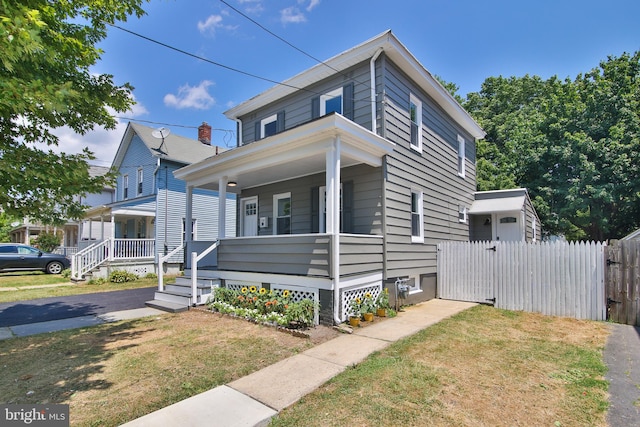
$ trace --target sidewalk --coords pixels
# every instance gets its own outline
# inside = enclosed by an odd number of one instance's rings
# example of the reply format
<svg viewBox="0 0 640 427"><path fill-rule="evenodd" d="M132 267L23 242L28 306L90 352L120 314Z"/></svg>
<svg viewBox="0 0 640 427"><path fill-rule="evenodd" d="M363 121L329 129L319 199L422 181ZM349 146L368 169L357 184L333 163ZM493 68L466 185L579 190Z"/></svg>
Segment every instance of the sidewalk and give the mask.
<svg viewBox="0 0 640 427"><path fill-rule="evenodd" d="M343 335L225 385L212 389L122 425L128 427L145 427L187 425L191 427L210 426L238 427L243 426L265 426L278 412L294 403L349 367L361 362L369 355L388 346L398 340L413 334L444 319L475 305L471 303L435 299L408 308L398 316L357 330L352 335Z"/></svg>

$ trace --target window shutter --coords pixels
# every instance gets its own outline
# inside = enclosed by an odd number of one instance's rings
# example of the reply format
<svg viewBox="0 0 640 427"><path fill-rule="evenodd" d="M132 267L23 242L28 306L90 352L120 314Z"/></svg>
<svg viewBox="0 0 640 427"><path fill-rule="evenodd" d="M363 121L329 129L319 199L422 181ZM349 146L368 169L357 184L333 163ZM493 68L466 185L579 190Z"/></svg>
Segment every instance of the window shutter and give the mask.
<svg viewBox="0 0 640 427"><path fill-rule="evenodd" d="M276 133L284 132L285 128L285 111L282 111L277 113L276 129Z"/></svg>
<svg viewBox="0 0 640 427"><path fill-rule="evenodd" d="M318 233L319 231L319 187L311 187L311 233Z"/></svg>
<svg viewBox="0 0 640 427"><path fill-rule="evenodd" d="M342 182L342 221L341 232L348 233L353 233L354 231L354 186L353 181Z"/></svg>
<svg viewBox="0 0 640 427"><path fill-rule="evenodd" d="M320 97L315 97L311 99L311 118L314 119L318 118L320 115Z"/></svg>
<svg viewBox="0 0 640 427"><path fill-rule="evenodd" d="M352 82L343 87L343 116L353 121L354 119L354 106L355 102L354 97L354 83Z"/></svg>
<svg viewBox="0 0 640 427"><path fill-rule="evenodd" d="M256 141L260 139L261 139L261 125L260 121L256 121L255 124L255 131L254 140Z"/></svg>

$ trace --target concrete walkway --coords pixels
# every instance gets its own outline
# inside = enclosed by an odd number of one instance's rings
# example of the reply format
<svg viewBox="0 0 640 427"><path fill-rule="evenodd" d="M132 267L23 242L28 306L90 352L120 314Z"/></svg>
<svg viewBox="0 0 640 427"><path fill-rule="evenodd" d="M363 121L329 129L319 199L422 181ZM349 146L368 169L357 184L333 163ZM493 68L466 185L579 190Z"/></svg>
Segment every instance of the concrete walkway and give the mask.
<svg viewBox="0 0 640 427"><path fill-rule="evenodd" d="M408 308L398 316L357 330L352 335L343 335L225 385L220 386L124 424L128 427L187 425L191 427L206 426L238 427L243 426L264 426L281 410L291 405L349 367L362 361L373 352L383 349L398 340L413 334L444 319L475 305L471 303L435 299Z"/></svg>
<svg viewBox="0 0 640 427"><path fill-rule="evenodd" d="M604 355L604 359L608 369L606 378L609 382L610 407L607 416L607 420L610 426L640 427L640 327L620 324L611 324L611 334L607 340Z"/></svg>

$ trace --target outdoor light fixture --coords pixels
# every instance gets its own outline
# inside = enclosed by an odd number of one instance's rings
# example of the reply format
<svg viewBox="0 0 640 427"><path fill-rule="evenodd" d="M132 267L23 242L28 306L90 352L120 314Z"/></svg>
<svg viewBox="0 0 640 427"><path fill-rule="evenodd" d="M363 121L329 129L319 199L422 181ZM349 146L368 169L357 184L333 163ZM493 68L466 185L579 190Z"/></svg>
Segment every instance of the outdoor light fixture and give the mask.
<svg viewBox="0 0 640 427"><path fill-rule="evenodd" d="M237 182L235 181L229 181L227 185L230 187L234 187L237 186Z"/></svg>

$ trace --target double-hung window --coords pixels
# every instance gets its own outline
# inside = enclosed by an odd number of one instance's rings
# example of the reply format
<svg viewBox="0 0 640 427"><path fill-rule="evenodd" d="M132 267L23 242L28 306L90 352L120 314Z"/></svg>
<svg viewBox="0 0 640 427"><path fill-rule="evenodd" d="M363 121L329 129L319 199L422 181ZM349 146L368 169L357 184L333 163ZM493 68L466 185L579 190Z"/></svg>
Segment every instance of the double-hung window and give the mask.
<svg viewBox="0 0 640 427"><path fill-rule="evenodd" d="M123 198L124 200L128 199L129 193L128 195L129 185L129 176L127 175L123 175L123 194L122 192Z"/></svg>
<svg viewBox="0 0 640 427"><path fill-rule="evenodd" d="M410 144L411 148L415 150L420 152L422 149L422 102L413 95L410 95L409 114L410 112Z"/></svg>
<svg viewBox="0 0 640 427"><path fill-rule="evenodd" d="M140 167L137 171L137 194L138 196L142 195L143 189L143 169L141 168Z"/></svg>
<svg viewBox="0 0 640 427"><path fill-rule="evenodd" d="M458 221L461 223L467 223L468 219L468 212L466 207L461 205L459 205L458 208Z"/></svg>
<svg viewBox="0 0 640 427"><path fill-rule="evenodd" d="M191 228L191 241L195 241L197 238L197 221L196 219L192 219ZM182 234L181 232L182 239L182 243L184 243L186 238L186 220L184 217L182 220Z"/></svg>
<svg viewBox="0 0 640 427"><path fill-rule="evenodd" d="M291 193L283 193L281 194L277 194L273 196L274 212L274 234L291 234Z"/></svg>
<svg viewBox="0 0 640 427"><path fill-rule="evenodd" d="M459 135L458 136L457 138L458 142L458 161L457 165L458 169L458 175L464 178L465 176L465 141L463 137Z"/></svg>
<svg viewBox="0 0 640 427"><path fill-rule="evenodd" d="M411 241L417 243L424 243L423 211L423 192L415 190L411 190Z"/></svg>
<svg viewBox="0 0 640 427"><path fill-rule="evenodd" d="M323 116L330 113L335 112L341 114L343 113L343 89L342 87L327 93L320 96L320 115Z"/></svg>
<svg viewBox="0 0 640 427"><path fill-rule="evenodd" d="M261 120L260 125L260 138L265 138L269 136L275 135L277 132L277 115L275 114L273 115Z"/></svg>

